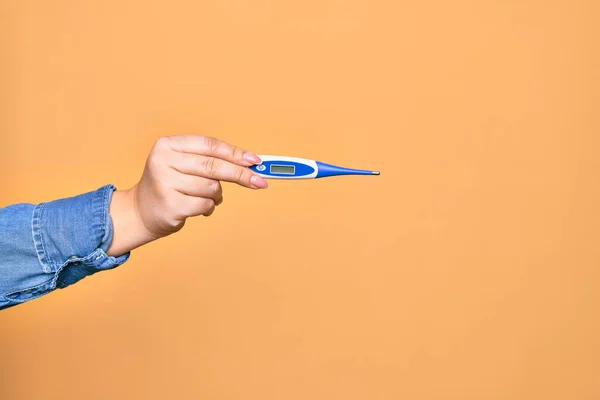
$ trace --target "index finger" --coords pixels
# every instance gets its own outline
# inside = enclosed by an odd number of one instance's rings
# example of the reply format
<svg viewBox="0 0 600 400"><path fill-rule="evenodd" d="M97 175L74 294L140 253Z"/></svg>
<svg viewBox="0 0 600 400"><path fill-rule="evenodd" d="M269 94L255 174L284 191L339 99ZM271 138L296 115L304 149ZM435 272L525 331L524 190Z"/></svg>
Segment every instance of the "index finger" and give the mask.
<svg viewBox="0 0 600 400"><path fill-rule="evenodd" d="M238 184L248 188L259 189L263 189L268 187L268 183L261 177L253 173L250 169L218 158L188 154L183 154L172 161L171 167L182 174L199 176L217 181L224 181Z"/></svg>
<svg viewBox="0 0 600 400"><path fill-rule="evenodd" d="M261 163L261 159L254 154L239 147L235 146L213 137L196 135L176 135L168 137L169 143L172 149L179 152L188 153L218 158L227 161L244 166L249 166Z"/></svg>

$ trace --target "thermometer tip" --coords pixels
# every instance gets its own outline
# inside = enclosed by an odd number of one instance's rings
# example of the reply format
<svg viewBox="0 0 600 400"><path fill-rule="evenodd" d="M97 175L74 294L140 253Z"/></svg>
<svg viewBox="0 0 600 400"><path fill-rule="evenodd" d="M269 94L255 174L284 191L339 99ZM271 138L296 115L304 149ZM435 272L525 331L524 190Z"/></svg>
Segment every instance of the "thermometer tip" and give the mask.
<svg viewBox="0 0 600 400"><path fill-rule="evenodd" d="M380 175L380 172L378 171L372 171L372 174L375 175Z"/></svg>

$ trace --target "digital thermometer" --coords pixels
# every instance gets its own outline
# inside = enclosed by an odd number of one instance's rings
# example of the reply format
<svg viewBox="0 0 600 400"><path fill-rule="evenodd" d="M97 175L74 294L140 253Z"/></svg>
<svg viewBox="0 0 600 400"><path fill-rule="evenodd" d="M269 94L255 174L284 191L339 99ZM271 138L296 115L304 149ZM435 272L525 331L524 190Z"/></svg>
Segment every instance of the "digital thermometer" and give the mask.
<svg viewBox="0 0 600 400"><path fill-rule="evenodd" d="M262 161L261 164L251 166L250 169L263 178L272 179L310 179L335 176L344 175L380 175L378 171L363 170L346 168L324 163L317 161L300 158L270 155L259 155Z"/></svg>

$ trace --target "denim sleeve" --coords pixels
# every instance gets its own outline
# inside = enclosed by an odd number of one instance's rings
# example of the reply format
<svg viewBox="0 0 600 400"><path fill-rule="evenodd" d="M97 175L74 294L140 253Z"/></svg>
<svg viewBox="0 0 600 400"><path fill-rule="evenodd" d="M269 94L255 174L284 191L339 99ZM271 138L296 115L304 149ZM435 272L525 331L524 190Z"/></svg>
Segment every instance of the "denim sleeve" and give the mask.
<svg viewBox="0 0 600 400"><path fill-rule="evenodd" d="M63 288L99 271L111 269L124 263L129 257L129 253L116 257L107 256L106 252L112 243L113 228L111 218L108 211L114 189L114 185L107 185L94 191L73 197L37 204L16 204L0 209L0 310L40 297L53 291L58 288Z"/></svg>

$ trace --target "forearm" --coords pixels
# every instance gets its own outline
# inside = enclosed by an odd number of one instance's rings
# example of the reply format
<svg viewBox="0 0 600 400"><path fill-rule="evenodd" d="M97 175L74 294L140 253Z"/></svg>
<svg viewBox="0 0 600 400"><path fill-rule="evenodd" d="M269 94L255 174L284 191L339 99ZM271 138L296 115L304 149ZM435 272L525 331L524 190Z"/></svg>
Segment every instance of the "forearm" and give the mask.
<svg viewBox="0 0 600 400"><path fill-rule="evenodd" d="M113 229L109 213L109 206L115 188L110 184L97 190L76 196L38 204L19 204L0 209L0 309L28 301L46 294L58 288L63 288L99 271L113 268L125 262L128 258L128 252L120 253L116 258L105 254L111 245Z"/></svg>
<svg viewBox="0 0 600 400"><path fill-rule="evenodd" d="M261 162L260 157L214 138L194 135L177 135L158 139L150 152L140 181L130 189L117 191L114 186L108 185L89 193L45 203L14 206L0 210L0 309L39 297L56 289L66 287L96 272L113 268L124 263L132 250L152 241L179 231L189 217L210 216L223 201L221 181L231 182L253 190L268 188L267 182L247 167Z"/></svg>

